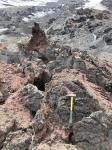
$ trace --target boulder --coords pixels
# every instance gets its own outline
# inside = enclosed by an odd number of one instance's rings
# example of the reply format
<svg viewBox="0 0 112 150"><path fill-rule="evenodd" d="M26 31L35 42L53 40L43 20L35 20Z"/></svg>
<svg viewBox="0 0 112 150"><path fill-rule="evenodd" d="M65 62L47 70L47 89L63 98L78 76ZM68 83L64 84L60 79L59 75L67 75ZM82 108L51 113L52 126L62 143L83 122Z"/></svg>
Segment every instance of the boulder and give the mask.
<svg viewBox="0 0 112 150"><path fill-rule="evenodd" d="M44 98L44 95L42 91L39 91L37 87L31 84L27 84L29 85L24 86L21 91L24 104L31 112L35 112L39 109L40 105L40 104Z"/></svg>
<svg viewBox="0 0 112 150"><path fill-rule="evenodd" d="M79 146L83 148L81 149L93 149L94 146L94 149L104 150L108 150L111 149L111 139L110 139L112 119L111 114L112 113L111 111L107 112L98 111L93 113L88 117L87 118L83 118L82 120L78 122L73 125L73 131L72 142L78 145L81 145Z"/></svg>
<svg viewBox="0 0 112 150"><path fill-rule="evenodd" d="M31 139L31 134L30 133L26 133L20 130L21 131L12 132L8 134L7 138L6 138L4 143L3 146L2 150L28 150L31 143L32 137Z"/></svg>
<svg viewBox="0 0 112 150"><path fill-rule="evenodd" d="M55 76L55 78L52 82L52 84L48 85L48 91L46 96L49 101L50 101L53 106L54 104L55 112L56 110L56 115L58 116L60 121L62 121L64 125L67 125L69 123L70 107L70 100L67 96L69 93L71 91L76 94L75 103L75 105L73 113L73 122L75 122L81 120L82 118L87 116L91 114L91 113L100 109L97 103L97 100L93 100L95 99L89 95L89 94L80 82L81 81L76 81L70 78L68 82L65 77L63 83L60 84L60 82L61 78L59 76L58 79L59 83L55 85L53 85L53 83L55 84L57 80ZM69 77L73 76L69 74ZM64 76L63 72L62 75L63 76ZM75 79L75 76L74 77Z"/></svg>
<svg viewBox="0 0 112 150"><path fill-rule="evenodd" d="M108 45L112 45L112 32L111 34L105 35L103 38L106 44Z"/></svg>

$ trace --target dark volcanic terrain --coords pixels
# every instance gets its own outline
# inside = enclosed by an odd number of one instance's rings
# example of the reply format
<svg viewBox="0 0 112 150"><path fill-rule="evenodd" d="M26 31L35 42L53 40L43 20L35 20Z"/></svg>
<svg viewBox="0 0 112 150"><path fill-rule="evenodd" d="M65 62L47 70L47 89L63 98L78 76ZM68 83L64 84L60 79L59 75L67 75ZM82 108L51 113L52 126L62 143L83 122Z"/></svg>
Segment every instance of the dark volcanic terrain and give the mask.
<svg viewBox="0 0 112 150"><path fill-rule="evenodd" d="M84 1L67 1L63 0L58 3L50 3L45 6L31 7L12 7L0 9L0 90L0 150L112 150L112 12L109 10L102 11L88 8L84 9L79 7L84 5ZM73 117L72 124L69 123L70 115L70 101L69 94L75 94L74 105L72 116ZM46 16L39 17L40 14Z"/></svg>
<svg viewBox="0 0 112 150"><path fill-rule="evenodd" d="M106 6L111 10L112 10L112 0L103 0L102 3L102 4Z"/></svg>

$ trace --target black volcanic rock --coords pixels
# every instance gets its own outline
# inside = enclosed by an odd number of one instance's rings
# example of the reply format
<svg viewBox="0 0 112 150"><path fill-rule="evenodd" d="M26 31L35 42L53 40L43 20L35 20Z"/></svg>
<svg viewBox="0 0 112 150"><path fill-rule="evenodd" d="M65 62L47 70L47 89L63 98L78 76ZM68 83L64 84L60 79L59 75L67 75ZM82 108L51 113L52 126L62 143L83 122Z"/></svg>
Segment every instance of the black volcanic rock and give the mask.
<svg viewBox="0 0 112 150"><path fill-rule="evenodd" d="M27 26L31 32L31 28L32 20L38 21L39 23L34 23L32 30L32 36L28 44L29 36L25 34L24 37L19 38L20 43L18 51L20 50L21 52L22 61L15 65L14 61L6 62L0 61L0 85L1 99L6 94L4 103L0 105L0 149L7 150L41 150L43 149L48 150L52 149L59 150L80 150L78 149L87 150L111 150L112 142L112 47L111 43L112 21L112 14L111 12L88 9L75 9L78 2L80 1L74 0L68 0L70 1L63 0L68 5L56 4L58 5L53 4L42 7L37 7L30 9L28 14L19 10L19 12L14 14L10 12L6 14L5 18L12 16L10 21L0 26L5 27L5 24L9 29L13 24L17 35L22 31L18 31L20 26L24 26L23 31L27 30ZM32 18L36 15L29 13L37 11L41 12L45 10L49 11L52 6L53 13L41 18ZM69 95L74 93L74 104L72 114L72 123L69 122L70 118L70 108L71 104ZM10 51L12 52L12 43L15 43L18 39L12 41L3 43L5 48L9 44ZM4 14L0 19L1 25L5 21ZM24 17L28 17L29 22L21 21ZM0 49L3 53L4 49L2 44L0 44ZM57 142L59 147L53 147ZM24 52L29 51L29 55ZM10 24L13 19L12 25ZM76 5L73 4L75 1ZM30 14L31 16L26 16Z"/></svg>
<svg viewBox="0 0 112 150"><path fill-rule="evenodd" d="M112 0L102 0L102 4L104 5L111 10L112 10Z"/></svg>

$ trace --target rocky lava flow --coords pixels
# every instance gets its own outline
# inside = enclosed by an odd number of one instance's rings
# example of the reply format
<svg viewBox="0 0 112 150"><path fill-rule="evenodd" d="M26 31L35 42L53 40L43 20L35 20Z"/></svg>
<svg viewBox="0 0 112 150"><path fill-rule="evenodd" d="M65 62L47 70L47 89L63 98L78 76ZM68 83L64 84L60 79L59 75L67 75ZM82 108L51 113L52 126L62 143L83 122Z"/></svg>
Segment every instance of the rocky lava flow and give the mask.
<svg viewBox="0 0 112 150"><path fill-rule="evenodd" d="M112 10L112 0L103 0L102 3L102 4L106 6L111 10Z"/></svg>
<svg viewBox="0 0 112 150"><path fill-rule="evenodd" d="M112 64L110 59L106 59L101 55L105 54L105 50L108 46L109 52L107 51L106 56L108 53L108 58L111 58L111 49L112 41L111 36L112 28L106 26L112 14L109 12L101 12L93 10L82 10L82 9L74 12L75 17L68 18L63 27L63 16L60 17L60 24L57 25L58 19L54 22L52 24L45 33L36 22L32 30L32 36L28 43L21 43L19 46L19 51L17 54L21 53L22 61L14 63L12 60L10 64L5 61L0 61L0 150L7 150L63 150L111 150L112 146L112 69ZM70 92L76 94L75 105L73 112L73 123L71 127L69 125L70 102L67 96ZM90 41L94 33L96 36L96 44L91 45L87 44L89 39ZM93 49L92 53L87 54L87 51L80 51L81 46L84 48L84 46ZM78 45L76 41L76 34L83 43L82 45ZM100 52L101 44L98 43L103 43L102 51ZM62 44L62 40L67 42Z"/></svg>

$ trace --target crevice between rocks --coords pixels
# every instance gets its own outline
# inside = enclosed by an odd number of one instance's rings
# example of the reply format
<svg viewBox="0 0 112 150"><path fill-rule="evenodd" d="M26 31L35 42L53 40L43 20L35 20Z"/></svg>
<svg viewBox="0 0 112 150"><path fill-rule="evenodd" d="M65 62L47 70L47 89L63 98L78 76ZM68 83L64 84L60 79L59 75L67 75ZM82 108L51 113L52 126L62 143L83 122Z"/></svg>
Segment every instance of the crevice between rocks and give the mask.
<svg viewBox="0 0 112 150"><path fill-rule="evenodd" d="M72 140L73 132L72 129L69 134L68 140L68 144L72 144Z"/></svg>
<svg viewBox="0 0 112 150"><path fill-rule="evenodd" d="M50 82L51 78L51 77L47 72L43 71L39 76L34 78L33 85L35 85L38 89L39 90L45 92L45 87L46 83Z"/></svg>
<svg viewBox="0 0 112 150"><path fill-rule="evenodd" d="M40 78L34 78L34 80L33 84L41 91L45 91L45 85L44 78L42 77L38 77Z"/></svg>
<svg viewBox="0 0 112 150"><path fill-rule="evenodd" d="M108 92L112 93L112 83L105 85L105 90Z"/></svg>

